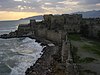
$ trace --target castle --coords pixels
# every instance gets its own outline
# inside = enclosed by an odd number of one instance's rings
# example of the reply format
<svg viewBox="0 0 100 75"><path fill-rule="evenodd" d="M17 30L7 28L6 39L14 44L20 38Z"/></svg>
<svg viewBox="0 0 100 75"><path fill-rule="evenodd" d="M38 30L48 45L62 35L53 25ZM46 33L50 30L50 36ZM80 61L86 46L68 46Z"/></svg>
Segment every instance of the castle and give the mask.
<svg viewBox="0 0 100 75"><path fill-rule="evenodd" d="M81 22L82 18L82 15L80 14L75 14L71 15L67 14L64 14L60 15L44 15L44 21L48 28L48 29L61 30L67 31L69 33L73 33L74 32L78 33L80 30L79 26Z"/></svg>
<svg viewBox="0 0 100 75"><path fill-rule="evenodd" d="M80 14L68 14L56 15L48 14L50 15L46 15L42 16L44 17L44 20L40 22L36 22L35 20L30 20L30 24L23 24L19 25L18 32L23 32L23 33L19 33L20 36L21 34L25 33L28 34L28 32L37 30L41 30L42 32L42 29L47 30L45 29L49 30L60 31L58 30L65 31L68 33L81 33L87 36L88 37L92 37L90 36L97 38L98 38L98 34L100 31L100 18L82 18L82 15ZM35 32L31 32L33 33Z"/></svg>

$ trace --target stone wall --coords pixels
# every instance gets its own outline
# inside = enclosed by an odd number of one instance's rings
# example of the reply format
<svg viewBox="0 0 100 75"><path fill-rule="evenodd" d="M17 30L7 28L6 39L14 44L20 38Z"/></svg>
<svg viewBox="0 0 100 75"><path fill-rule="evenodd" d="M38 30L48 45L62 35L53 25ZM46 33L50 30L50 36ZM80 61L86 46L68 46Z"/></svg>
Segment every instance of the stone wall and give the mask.
<svg viewBox="0 0 100 75"><path fill-rule="evenodd" d="M30 32L31 30L30 26L28 25L30 24L20 24L18 27L18 36L21 36L26 34Z"/></svg>
<svg viewBox="0 0 100 75"><path fill-rule="evenodd" d="M82 19L82 15L80 14L71 14L73 15L67 14L64 14L60 15L44 15L44 21L48 28L48 29L57 30L64 30L68 32L69 33L75 33L80 31L80 27L81 23L80 25Z"/></svg>
<svg viewBox="0 0 100 75"><path fill-rule="evenodd" d="M41 29L35 30L35 36L44 38L53 42L60 43L62 43L62 39L63 41L66 37L64 36L66 36L66 32L62 31L57 31L51 30L47 30L47 28L45 28Z"/></svg>
<svg viewBox="0 0 100 75"><path fill-rule="evenodd" d="M73 62L72 51L71 52L72 46L70 42L70 40L69 42L66 38L66 40L64 40L62 44L61 55L62 63L65 64L66 70L66 75L79 75L79 72L77 68L79 67Z"/></svg>
<svg viewBox="0 0 100 75"><path fill-rule="evenodd" d="M39 29L35 30L35 35L39 37L46 38L47 36L47 29L45 28L43 29Z"/></svg>
<svg viewBox="0 0 100 75"><path fill-rule="evenodd" d="M57 32L50 30L48 30L47 33L47 39L58 43L61 43L61 32Z"/></svg>
<svg viewBox="0 0 100 75"><path fill-rule="evenodd" d="M68 48L69 49L67 45L66 46L67 42L63 40L62 46L61 57L63 63L66 63L67 58L68 60L68 54L67 56L68 52Z"/></svg>

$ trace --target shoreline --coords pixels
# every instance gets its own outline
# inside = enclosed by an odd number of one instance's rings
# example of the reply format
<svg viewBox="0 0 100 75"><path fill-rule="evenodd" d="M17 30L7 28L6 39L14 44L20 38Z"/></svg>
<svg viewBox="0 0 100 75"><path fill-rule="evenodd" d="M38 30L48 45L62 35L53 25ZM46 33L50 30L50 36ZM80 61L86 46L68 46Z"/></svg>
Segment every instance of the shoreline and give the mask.
<svg viewBox="0 0 100 75"><path fill-rule="evenodd" d="M27 37L33 39L37 40L35 42L41 43L41 46L47 46L43 48L41 52L43 52L43 54L41 55L41 57L37 59L37 61L33 64L33 66L29 66L30 67L30 71L32 71L33 70L34 65L37 66L40 61L44 61L44 59L48 59L49 60L47 56L49 50L51 53L50 53L50 57L52 53L52 50L50 49L56 48L55 45L50 41L42 38L38 38L38 37ZM27 68L26 73L28 72L29 68ZM44 75L44 74L40 74L40 75ZM43 65L40 66L41 67L41 66L44 67ZM10 39L10 38L7 38L7 39ZM51 59L50 61L52 61ZM45 60L46 63L46 60ZM36 70L38 71L37 69ZM44 70L47 71L47 70ZM27 75L27 74L24 74ZM52 45L50 46L50 45ZM51 50L51 51L50 50ZM48 62L49 63L49 62ZM43 72L44 73L44 72ZM29 74L28 74L29 75ZM37 75L37 74L36 75Z"/></svg>
<svg viewBox="0 0 100 75"><path fill-rule="evenodd" d="M43 53L39 59L35 62L36 63L31 66L29 66L31 67L27 69L25 73L27 75L53 75L53 69L54 71L53 67L55 63L54 57L53 56L57 54L59 49L59 47L57 46L46 46L45 49L44 47L42 51Z"/></svg>
<svg viewBox="0 0 100 75"><path fill-rule="evenodd" d="M28 37L32 39L36 39L36 42L41 43L41 46L47 46L45 47L44 47L42 51L43 53L39 59L34 63L36 64L34 64L28 68L27 69L25 73L25 75L66 75L66 63L62 63L62 57L61 52L62 48L62 44L57 44L56 42L52 41L49 40L44 38L38 37L32 36L34 37L30 36L32 37Z"/></svg>
<svg viewBox="0 0 100 75"><path fill-rule="evenodd" d="M55 47L46 47L41 51L43 51L43 55L37 60L35 64L32 65L34 66L29 66L31 67L27 69L25 73L27 74L25 75L47 75L48 72L50 74L52 66L51 68L51 64L53 59L49 59L51 58L51 55L52 51L49 51ZM48 51L50 52L47 52Z"/></svg>
<svg viewBox="0 0 100 75"><path fill-rule="evenodd" d="M35 42L41 43L41 46L47 46L45 47L44 47L42 51L40 52L44 52L43 53L40 58L38 58L36 62L31 66L29 67L31 68L27 68L26 72L25 70L25 75L50 75L48 74L53 75L53 69L52 69L55 64L53 63L56 63L56 59L55 61L53 56L56 56L57 52L58 54L59 46L56 45L50 41L46 39L38 37L32 36L28 36L28 38L35 39L36 41ZM17 37L15 38L19 38L21 37ZM11 38L6 38L9 39Z"/></svg>
<svg viewBox="0 0 100 75"><path fill-rule="evenodd" d="M54 71L53 67L55 66L55 63L57 63L55 59L55 56L57 56L57 54L59 51L59 46L57 46L50 41L42 38L34 37L36 38L32 37L30 37L28 38L35 39L36 39L36 42L41 43L41 46L47 46L45 47L44 47L42 51L43 53L40 58L38 58L36 62L31 66L30 67L29 69L28 67L25 73L25 75L54 75Z"/></svg>

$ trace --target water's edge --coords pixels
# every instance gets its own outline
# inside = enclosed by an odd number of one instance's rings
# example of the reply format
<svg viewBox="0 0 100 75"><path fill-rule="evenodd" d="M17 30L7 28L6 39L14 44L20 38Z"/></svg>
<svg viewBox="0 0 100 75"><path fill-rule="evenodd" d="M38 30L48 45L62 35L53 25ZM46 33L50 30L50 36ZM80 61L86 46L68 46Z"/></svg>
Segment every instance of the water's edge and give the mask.
<svg viewBox="0 0 100 75"><path fill-rule="evenodd" d="M18 38L4 39L0 39L0 41L7 41L4 43L6 46L5 48L1 48L6 50L1 50L5 53L2 55L6 55L3 60L2 60L0 64L2 68L2 73L1 71L0 75L25 75L25 73L26 69L33 65L38 59L39 58L40 58L43 53L42 50L43 50L45 46L41 45L43 46L40 45L42 44L35 41L37 40L33 39L26 37L27 38L22 39L24 38ZM2 46L2 42L0 45L0 49ZM9 70L10 74L6 73L7 72L8 72ZM4 49L7 47L8 50ZM5 67L3 66L1 65L5 65ZM20 42L21 41L23 42Z"/></svg>

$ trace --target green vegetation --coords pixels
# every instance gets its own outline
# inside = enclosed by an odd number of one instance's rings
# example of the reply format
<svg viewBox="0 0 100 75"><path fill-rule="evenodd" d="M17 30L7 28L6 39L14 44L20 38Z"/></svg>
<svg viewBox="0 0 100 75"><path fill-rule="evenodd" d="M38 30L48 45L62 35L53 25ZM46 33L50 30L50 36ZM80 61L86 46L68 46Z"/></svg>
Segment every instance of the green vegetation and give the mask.
<svg viewBox="0 0 100 75"><path fill-rule="evenodd" d="M67 37L71 40L78 41L81 41L80 35L76 34L71 34Z"/></svg>
<svg viewBox="0 0 100 75"><path fill-rule="evenodd" d="M72 50L73 60L76 64L78 62L80 57L78 56L77 55L77 51L78 51L77 47L75 47L73 46Z"/></svg>
<svg viewBox="0 0 100 75"><path fill-rule="evenodd" d="M73 56L74 54L73 58L75 63L90 63L94 61L98 61L96 59L89 57L83 58L79 58L81 57L77 55L77 53L78 49L75 47L73 47Z"/></svg>
<svg viewBox="0 0 100 75"><path fill-rule="evenodd" d="M87 73L88 74L97 75L97 73L93 71L89 70L84 70L83 72Z"/></svg>
<svg viewBox="0 0 100 75"><path fill-rule="evenodd" d="M74 63L80 64L79 65L78 64L79 68L80 75L86 75L84 74L89 75L97 75L97 73L91 70L91 67L90 67L87 69L84 65L90 64L95 62L99 61L99 60L96 55L100 56L100 42L96 40L92 40L84 38L85 37L80 37L80 35L72 34L74 35L69 35L69 39L71 40L74 47L73 46L72 53L73 53L72 56L73 54ZM89 55L86 55L85 57L85 53L89 53ZM80 53L83 52L81 56L81 54L78 53ZM82 65L84 66L81 66Z"/></svg>
<svg viewBox="0 0 100 75"><path fill-rule="evenodd" d="M89 57L83 58L79 58L81 57L77 55L77 53L78 49L75 47L73 47L73 58L75 63L90 63L94 61L98 61L96 59Z"/></svg>
<svg viewBox="0 0 100 75"><path fill-rule="evenodd" d="M83 58L80 58L80 56L76 56L75 61L75 63L90 63L94 61L96 61L98 60L90 57Z"/></svg>
<svg viewBox="0 0 100 75"><path fill-rule="evenodd" d="M90 63L94 61L98 61L95 59L90 57L86 57L86 58L81 59L80 58L79 63Z"/></svg>
<svg viewBox="0 0 100 75"><path fill-rule="evenodd" d="M99 55L100 57L100 47L97 45L87 45L85 44L82 48L90 52L94 52L92 53Z"/></svg>
<svg viewBox="0 0 100 75"><path fill-rule="evenodd" d="M91 42L91 44L92 44L96 47L94 48L100 49L100 42Z"/></svg>

